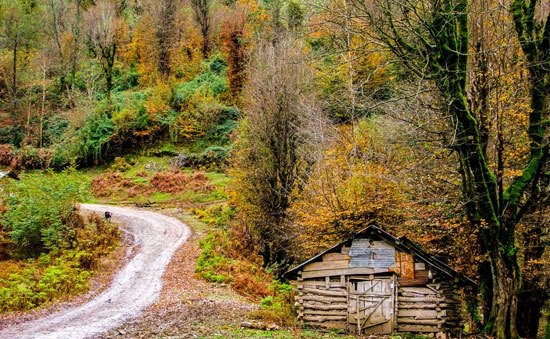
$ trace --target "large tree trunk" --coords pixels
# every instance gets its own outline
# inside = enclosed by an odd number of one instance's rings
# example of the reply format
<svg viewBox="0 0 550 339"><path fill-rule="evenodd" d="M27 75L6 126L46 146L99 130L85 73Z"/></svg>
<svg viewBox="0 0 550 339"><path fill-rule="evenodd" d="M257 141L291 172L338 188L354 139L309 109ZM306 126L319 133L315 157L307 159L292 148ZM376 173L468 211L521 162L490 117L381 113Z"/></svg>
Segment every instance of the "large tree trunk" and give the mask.
<svg viewBox="0 0 550 339"><path fill-rule="evenodd" d="M540 319L542 315L541 309L544 305L544 299L537 290L532 290L530 291L525 291L520 293L518 297L517 329L520 336L527 339L536 339L538 331ZM528 289L524 285L523 290Z"/></svg>
<svg viewBox="0 0 550 339"><path fill-rule="evenodd" d="M495 335L499 339L506 339L517 338L516 319L518 301L517 297L520 285L519 282L519 267L517 263L516 255L513 251L506 253L501 249L495 248L490 254L493 278L493 295L491 315L488 324L489 334Z"/></svg>

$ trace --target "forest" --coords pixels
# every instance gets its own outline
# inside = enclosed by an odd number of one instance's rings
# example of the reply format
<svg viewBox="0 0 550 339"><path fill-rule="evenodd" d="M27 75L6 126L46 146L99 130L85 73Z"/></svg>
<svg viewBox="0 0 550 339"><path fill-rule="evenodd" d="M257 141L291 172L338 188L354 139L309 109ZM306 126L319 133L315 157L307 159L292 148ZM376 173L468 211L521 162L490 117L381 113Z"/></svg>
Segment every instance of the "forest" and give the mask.
<svg viewBox="0 0 550 339"><path fill-rule="evenodd" d="M286 326L294 323L292 288L281 279L286 270L347 238L374 222L389 232L411 239L478 284L464 291L465 332L497 338L550 338L550 159L550 2L544 0L9 0L0 0L0 171L15 171L22 180L0 179L0 312L24 311L57 301L62 294L76 295L89 289L93 271L114 269L99 264L120 250L122 234L99 217L79 215L75 203L91 201L141 206L177 206L206 226L194 274L209 282L226 284L263 307L263 317Z"/></svg>

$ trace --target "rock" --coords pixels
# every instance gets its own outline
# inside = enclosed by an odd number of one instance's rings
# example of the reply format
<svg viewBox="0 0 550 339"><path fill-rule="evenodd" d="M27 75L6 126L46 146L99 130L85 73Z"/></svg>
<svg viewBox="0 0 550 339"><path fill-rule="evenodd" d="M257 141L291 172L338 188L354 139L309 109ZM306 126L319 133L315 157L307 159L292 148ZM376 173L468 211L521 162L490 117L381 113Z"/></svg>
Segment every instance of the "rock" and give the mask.
<svg viewBox="0 0 550 339"><path fill-rule="evenodd" d="M438 332L436 335L436 339L447 339L447 335L446 334L442 332Z"/></svg>
<svg viewBox="0 0 550 339"><path fill-rule="evenodd" d="M122 329L119 329L118 332L120 335L125 335L126 333L127 332Z"/></svg>

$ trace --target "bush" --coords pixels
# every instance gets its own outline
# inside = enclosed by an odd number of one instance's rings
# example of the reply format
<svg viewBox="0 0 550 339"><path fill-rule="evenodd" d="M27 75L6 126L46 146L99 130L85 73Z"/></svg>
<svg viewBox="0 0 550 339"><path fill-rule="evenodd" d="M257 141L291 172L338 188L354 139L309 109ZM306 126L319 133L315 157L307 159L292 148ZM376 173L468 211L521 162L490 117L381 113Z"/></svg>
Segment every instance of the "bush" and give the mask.
<svg viewBox="0 0 550 339"><path fill-rule="evenodd" d="M86 164L102 162L109 158L110 154L108 152L108 143L114 133L115 125L106 113L97 113L92 115L87 119L82 127L78 132L78 136L79 152L78 156L79 162Z"/></svg>
<svg viewBox="0 0 550 339"><path fill-rule="evenodd" d="M12 145L6 144L0 144L0 165L5 166L11 166L13 161L15 157L14 149Z"/></svg>
<svg viewBox="0 0 550 339"><path fill-rule="evenodd" d="M66 171L60 174L54 175L51 171L46 175L26 178L20 181L13 181L4 187L3 197L6 207L6 211L1 218L1 222L16 246L16 255L23 257L36 257L45 252L69 247L74 237L74 230L67 227L67 223L75 212L75 204L85 197L86 189L84 185L85 180L80 176L70 171Z"/></svg>
<svg viewBox="0 0 550 339"><path fill-rule="evenodd" d="M52 158L52 153L49 149L27 146L22 148L17 151L16 156L15 163L12 163L12 166L16 167L20 167L26 169L47 169L50 165Z"/></svg>
<svg viewBox="0 0 550 339"><path fill-rule="evenodd" d="M89 279L91 272L81 269L77 261L69 256L63 256L55 259L53 264L42 270L35 267L26 268L23 272L10 274L8 279L0 279L0 310L5 312L9 311L30 309L55 300L61 296L66 295L74 295L86 291L89 287Z"/></svg>
<svg viewBox="0 0 550 339"><path fill-rule="evenodd" d="M113 164L111 165L111 169L114 171L121 172L125 172L133 167L132 166L132 165L127 162L125 158L121 157L116 157Z"/></svg>
<svg viewBox="0 0 550 339"><path fill-rule="evenodd" d="M252 260L253 256L244 258L246 254L242 251L236 251L230 240L232 238L227 231L216 231L211 233L205 238L200 243L202 251L197 261L195 271L198 276L209 281L219 283L228 283L237 291L241 294L257 300L266 297L269 293L269 282L272 279L270 275L264 271L260 265ZM237 242L242 242L242 239L238 239Z"/></svg>
<svg viewBox="0 0 550 339"><path fill-rule="evenodd" d="M261 309L252 313L252 316L256 316L266 322L274 322L283 325L293 325L295 321L296 311L293 305L294 294L292 286L274 279L268 288L271 294L261 300Z"/></svg>
<svg viewBox="0 0 550 339"><path fill-rule="evenodd" d="M42 254L36 260L30 259L23 261L6 261L0 262L1 267L0 274L0 311L10 311L30 309L56 300L69 295L74 295L84 292L90 288L89 278L93 275L91 269L97 269L101 258L105 256L115 249L119 242L120 232L115 224L107 223L98 214L92 214L86 219L77 213L72 213L70 218L65 221L64 227L74 229L74 236L69 249Z"/></svg>
<svg viewBox="0 0 550 339"><path fill-rule="evenodd" d="M179 167L188 167L199 168L218 169L225 168L228 163L229 149L225 147L217 146L211 146L206 149L200 153L183 153L177 156L173 161L174 166Z"/></svg>

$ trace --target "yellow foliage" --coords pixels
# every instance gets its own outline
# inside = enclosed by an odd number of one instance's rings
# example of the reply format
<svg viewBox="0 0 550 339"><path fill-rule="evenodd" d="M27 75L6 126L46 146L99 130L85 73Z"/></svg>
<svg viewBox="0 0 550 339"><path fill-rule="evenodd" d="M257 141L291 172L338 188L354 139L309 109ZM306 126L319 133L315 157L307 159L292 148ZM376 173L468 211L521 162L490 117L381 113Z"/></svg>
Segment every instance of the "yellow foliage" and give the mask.
<svg viewBox="0 0 550 339"><path fill-rule="evenodd" d="M294 219L293 230L298 247L305 252L297 254L306 257L347 237L365 227L371 222L378 222L384 225L394 225L402 222L404 215L403 208L407 200L404 186L386 162L398 160L389 155L372 125L364 121L355 134L349 135L349 128L343 128L339 139L330 148L325 151L323 159L315 166L303 191L291 208L291 213Z"/></svg>

